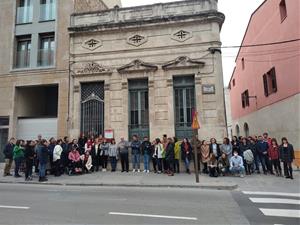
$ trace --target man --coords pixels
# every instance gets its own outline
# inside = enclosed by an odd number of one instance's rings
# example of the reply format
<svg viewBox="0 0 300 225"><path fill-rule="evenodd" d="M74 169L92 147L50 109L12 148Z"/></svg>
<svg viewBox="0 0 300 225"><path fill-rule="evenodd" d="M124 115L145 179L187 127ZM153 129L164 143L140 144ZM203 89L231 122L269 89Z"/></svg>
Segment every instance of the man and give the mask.
<svg viewBox="0 0 300 225"><path fill-rule="evenodd" d="M11 167L13 160L13 151L15 143L15 138L11 138L5 147L3 151L5 159L5 163L4 172L3 176L12 176L11 172L10 174Z"/></svg>
<svg viewBox="0 0 300 225"><path fill-rule="evenodd" d="M121 137L121 141L118 144L117 149L119 153L121 161L121 163L122 171L120 172L124 172L126 169L126 172L129 172L129 167L128 152L129 154L128 147L128 142L124 140L124 137Z"/></svg>
<svg viewBox="0 0 300 225"><path fill-rule="evenodd" d="M150 171L150 167L149 169L150 160L152 151L152 146L147 136L146 137L145 135L144 140L141 146L142 153L144 156L144 171L142 172L147 173L151 172Z"/></svg>
<svg viewBox="0 0 300 225"><path fill-rule="evenodd" d="M238 155L238 151L236 150L235 150L233 155L230 160L230 172L234 174L239 174L242 178L244 177L245 169L243 163L243 159L242 157Z"/></svg>
<svg viewBox="0 0 300 225"><path fill-rule="evenodd" d="M259 136L258 138L257 147L257 151L258 157L263 169L264 174L266 175L267 173L267 169L266 165L268 158L267 152L268 150L268 143L264 141L264 140L262 136Z"/></svg>
<svg viewBox="0 0 300 225"><path fill-rule="evenodd" d="M139 140L138 139L137 135L133 135L133 141L131 143L132 156L132 160L133 172L137 172L136 171L140 172L140 158L141 148L141 144Z"/></svg>
<svg viewBox="0 0 300 225"><path fill-rule="evenodd" d="M167 172L168 176L174 176L174 160L175 156L174 147L174 142L172 138L168 138L168 143L166 149L166 159L168 167Z"/></svg>

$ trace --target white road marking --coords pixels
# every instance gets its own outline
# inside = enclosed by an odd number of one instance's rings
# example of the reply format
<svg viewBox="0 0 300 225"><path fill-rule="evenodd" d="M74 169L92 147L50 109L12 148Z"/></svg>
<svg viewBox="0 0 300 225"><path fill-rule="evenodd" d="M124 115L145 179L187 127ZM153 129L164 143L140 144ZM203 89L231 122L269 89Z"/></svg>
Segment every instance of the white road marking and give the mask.
<svg viewBox="0 0 300 225"><path fill-rule="evenodd" d="M276 192L263 192L247 191L243 191L244 194L251 195L267 195L280 196L295 197L299 197L300 199L300 193L292 193Z"/></svg>
<svg viewBox="0 0 300 225"><path fill-rule="evenodd" d="M30 209L30 207L18 206L10 206L0 205L0 208L13 209L27 209L25 210Z"/></svg>
<svg viewBox="0 0 300 225"><path fill-rule="evenodd" d="M272 198L249 198L252 202L257 203L274 203L287 204L291 204L300 205L300 200L288 199Z"/></svg>
<svg viewBox="0 0 300 225"><path fill-rule="evenodd" d="M199 219L195 217L181 217L175 216L159 215L143 214L129 213L113 212L109 212L109 215L116 215L125 216L142 217L159 218L173 219L182 220L193 220L195 221Z"/></svg>
<svg viewBox="0 0 300 225"><path fill-rule="evenodd" d="M280 209L272 209L260 208L260 210L263 214L267 216L282 217L296 218L300 218L300 210L296 210Z"/></svg>

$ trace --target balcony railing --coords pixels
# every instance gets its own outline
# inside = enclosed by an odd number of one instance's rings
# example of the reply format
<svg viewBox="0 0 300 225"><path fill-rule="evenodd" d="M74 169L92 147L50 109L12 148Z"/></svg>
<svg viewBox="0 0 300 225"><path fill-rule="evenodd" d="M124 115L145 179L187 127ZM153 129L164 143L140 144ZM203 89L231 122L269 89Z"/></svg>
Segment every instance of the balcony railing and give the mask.
<svg viewBox="0 0 300 225"><path fill-rule="evenodd" d="M25 50L21 51L17 51L16 54L15 68L28 68L30 65L30 51L28 50Z"/></svg>
<svg viewBox="0 0 300 225"><path fill-rule="evenodd" d="M55 8L56 4L54 3L50 3L48 4L41 4L40 9L40 21L44 21L55 20L56 18L56 6Z"/></svg>
<svg viewBox="0 0 300 225"><path fill-rule="evenodd" d="M17 14L16 23L19 24L30 23L32 22L33 8L32 6L28 6L24 7L18 7L17 10Z"/></svg>
<svg viewBox="0 0 300 225"><path fill-rule="evenodd" d="M45 66L53 66L54 64L54 50L48 49L40 49L38 52L38 66L44 67Z"/></svg>

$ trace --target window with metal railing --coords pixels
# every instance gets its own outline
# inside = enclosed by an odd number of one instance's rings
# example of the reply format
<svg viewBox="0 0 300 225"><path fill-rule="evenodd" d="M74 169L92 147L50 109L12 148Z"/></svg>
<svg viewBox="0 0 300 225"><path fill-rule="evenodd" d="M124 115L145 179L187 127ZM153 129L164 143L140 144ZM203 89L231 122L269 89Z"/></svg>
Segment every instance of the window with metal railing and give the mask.
<svg viewBox="0 0 300 225"><path fill-rule="evenodd" d="M26 68L30 67L30 60L31 42L31 36L19 36L21 37L17 37L16 43L17 42L16 46L15 61L15 68Z"/></svg>
<svg viewBox="0 0 300 225"><path fill-rule="evenodd" d="M50 34L44 34L40 35L40 43L38 53L38 66L42 66L40 67L47 66L53 66L54 64L54 58L55 44L55 40L54 33Z"/></svg>
<svg viewBox="0 0 300 225"><path fill-rule="evenodd" d="M56 1L54 0L41 0L40 3L40 21L46 21L55 20L56 18Z"/></svg>
<svg viewBox="0 0 300 225"><path fill-rule="evenodd" d="M32 22L33 12L32 0L19 0L18 3L16 17L16 24L21 24L30 23Z"/></svg>

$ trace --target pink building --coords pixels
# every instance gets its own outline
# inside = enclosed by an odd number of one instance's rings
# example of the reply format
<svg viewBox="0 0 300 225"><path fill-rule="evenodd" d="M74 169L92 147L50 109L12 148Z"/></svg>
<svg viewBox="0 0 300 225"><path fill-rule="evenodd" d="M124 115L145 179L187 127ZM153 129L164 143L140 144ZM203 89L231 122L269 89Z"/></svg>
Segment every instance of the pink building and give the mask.
<svg viewBox="0 0 300 225"><path fill-rule="evenodd" d="M300 51L300 1L288 0L266 0L262 4L252 15L242 42L242 46L253 45L261 45L260 46L242 47L236 59L236 66L229 84L231 104L233 134L243 136L261 134L266 131L273 137L280 139L284 136L294 145L295 149L300 149Z"/></svg>

